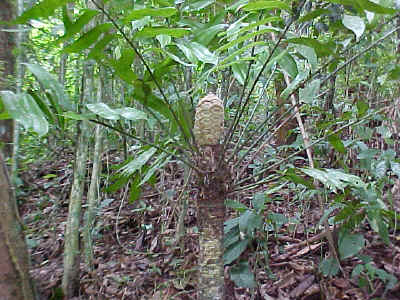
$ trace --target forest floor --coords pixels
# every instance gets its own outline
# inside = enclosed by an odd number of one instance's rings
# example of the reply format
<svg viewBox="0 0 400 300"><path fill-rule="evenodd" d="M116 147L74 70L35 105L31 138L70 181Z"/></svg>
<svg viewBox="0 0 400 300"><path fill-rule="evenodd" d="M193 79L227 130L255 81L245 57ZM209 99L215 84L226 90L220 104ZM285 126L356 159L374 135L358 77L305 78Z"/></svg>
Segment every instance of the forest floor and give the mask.
<svg viewBox="0 0 400 300"><path fill-rule="evenodd" d="M181 242L175 243L176 226L180 210L178 200L184 179L176 164L171 164L162 174L161 182L154 187L148 186L143 191L140 199L130 204L124 190L101 199L96 226L94 232L94 261L92 271L81 258L80 299L106 300L111 299L153 300L174 299L196 299L196 267L198 252L198 238L194 194L189 190L189 207L184 220L186 232ZM366 238L366 247L359 253L372 258L371 266L394 276L399 280L391 287L380 272L365 272L365 276L351 277L353 269L363 261L355 257L343 260L341 264L343 272L331 278L322 276L317 266L329 251L327 242L320 230L314 233L308 231L309 227L316 229L321 216L318 206L310 202L308 206L292 203L289 191L281 191L276 195L278 200L268 203L266 211L284 214L290 220L293 216L302 221L295 224L286 223L268 237L260 236L268 245L269 253L260 254L256 244L240 256L251 263L258 286L253 290L236 287L228 278L228 267L226 267L226 282L229 292L229 299L251 299L280 300L301 299L305 300L320 299L384 299L391 300L400 299L400 232L390 234L391 244L387 245L367 226L359 230ZM45 299L63 299L59 296L62 276L64 233L68 210L68 200L72 177L72 154L65 154L62 158L30 165L20 176L23 182L18 195L21 215L26 225L25 231L32 260L31 274ZM243 203L248 203L252 195L244 193L238 195ZM236 216L234 211L227 211L227 219Z"/></svg>

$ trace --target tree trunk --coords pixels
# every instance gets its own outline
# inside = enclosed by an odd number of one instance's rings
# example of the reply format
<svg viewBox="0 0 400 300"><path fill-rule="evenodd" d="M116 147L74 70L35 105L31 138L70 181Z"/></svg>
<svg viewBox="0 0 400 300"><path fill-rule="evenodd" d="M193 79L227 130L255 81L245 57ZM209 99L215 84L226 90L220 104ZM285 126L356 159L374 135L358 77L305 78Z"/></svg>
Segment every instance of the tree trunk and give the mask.
<svg viewBox="0 0 400 300"><path fill-rule="evenodd" d="M26 38L26 34L21 30L25 27L19 24L18 29L22 31L17 32L16 39L17 54L16 59L16 93L19 94L22 92L23 81L24 77L24 67L22 64L24 60L24 48L21 46ZM13 134L13 148L11 170L11 181L13 186L16 186L16 183L18 175L18 171L19 142L20 128L18 123L15 123ZM24 0L17 0L17 15L20 16L24 11Z"/></svg>
<svg viewBox="0 0 400 300"><path fill-rule="evenodd" d="M78 295L80 278L80 230L81 212L83 192L86 173L87 147L88 145L85 131L87 131L87 127L84 120L79 126L75 162L74 175L69 205L65 236L64 261L64 271L62 281L62 288L66 300Z"/></svg>
<svg viewBox="0 0 400 300"><path fill-rule="evenodd" d="M209 170L205 176L200 178L201 193L198 199L198 204L199 241L200 250L199 265L199 273L198 300L220 300L224 299L224 276L223 253L223 240L225 209L225 185L226 171L224 167L220 167L217 169L216 165L220 158L220 152L221 148L218 144L217 146L208 147L203 154L203 158L201 164L202 170Z"/></svg>
<svg viewBox="0 0 400 300"><path fill-rule="evenodd" d="M78 122L77 138L75 160L74 174L69 203L68 215L65 233L64 262L64 271L62 281L62 288L66 300L78 295L79 291L80 277L80 261L81 257L80 234L82 200L86 175L86 165L88 149L88 126L87 121ZM81 106L83 103L83 99L89 99L90 97L88 84L85 84L85 77L82 78L81 95ZM84 77L87 73L88 69L84 67Z"/></svg>
<svg viewBox="0 0 400 300"><path fill-rule="evenodd" d="M19 219L15 200L11 189L6 167L2 156L0 152L0 300L31 300L36 298L32 282L29 277L29 257L22 229Z"/></svg>
<svg viewBox="0 0 400 300"><path fill-rule="evenodd" d="M8 29L8 25L3 25L1 22L7 22L11 21L14 15L14 6L12 1L8 0L0 0L0 90L10 90L14 85L14 80L10 79L13 74L14 76L15 60L12 51L15 45L14 38L14 33L5 31L2 29ZM12 119L0 120L0 146L3 150L4 155L6 160L12 156L12 151L13 131L14 123Z"/></svg>
<svg viewBox="0 0 400 300"><path fill-rule="evenodd" d="M90 269L92 269L93 257L93 249L92 232L95 221L96 211L98 207L99 197L98 191L100 182L101 164L101 157L103 140L103 136L102 131L104 130L101 125L95 125L95 143L93 155L93 163L90 184L87 196L87 209L85 213L84 222L84 246L85 258L86 262ZM104 86L103 82L105 73L104 71L104 67L100 65L100 69L98 81L97 102L104 102Z"/></svg>

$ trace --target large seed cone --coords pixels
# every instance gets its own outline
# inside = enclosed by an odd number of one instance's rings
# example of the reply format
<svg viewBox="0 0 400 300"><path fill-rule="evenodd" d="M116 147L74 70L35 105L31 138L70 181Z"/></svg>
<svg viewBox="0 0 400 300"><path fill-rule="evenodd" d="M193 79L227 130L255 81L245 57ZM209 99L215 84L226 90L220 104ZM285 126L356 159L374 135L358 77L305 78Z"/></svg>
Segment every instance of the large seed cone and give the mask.
<svg viewBox="0 0 400 300"><path fill-rule="evenodd" d="M209 94L201 99L198 104L196 108L195 120L194 129L194 133L196 140L197 144L201 146L206 145L215 145L219 143L219 140L222 135L224 126L224 107L222 102L215 94Z"/></svg>

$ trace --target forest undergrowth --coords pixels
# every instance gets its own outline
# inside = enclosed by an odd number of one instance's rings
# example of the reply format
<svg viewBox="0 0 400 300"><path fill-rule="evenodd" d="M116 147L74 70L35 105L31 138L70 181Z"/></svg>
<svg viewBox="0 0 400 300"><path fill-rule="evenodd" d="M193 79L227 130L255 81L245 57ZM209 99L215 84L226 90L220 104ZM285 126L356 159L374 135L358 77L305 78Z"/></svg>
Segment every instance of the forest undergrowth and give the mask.
<svg viewBox="0 0 400 300"><path fill-rule="evenodd" d="M128 202L126 189L112 194L102 192L94 234L94 267L92 272L81 260L80 299L150 299L154 300L169 299L196 299L196 281L198 250L198 232L196 216L195 192L190 183L184 188L183 168L175 162L170 162L158 175L156 184L146 186L140 198L133 203ZM290 190L284 187L273 191L262 212L266 219L274 219L271 229L256 233L252 242L240 256L241 260L248 261L257 282L257 287L251 289L237 287L229 276L229 268L240 268L240 264L225 267L227 294L227 299L300 299L305 300L322 299L322 295L329 295L329 299L400 299L400 236L394 232L390 233L391 245L387 246L369 226L361 226L356 230L363 235L367 243L358 255L341 261L342 272L335 276L322 276L319 266L329 249L325 238L318 225L322 216L317 204L310 200L302 200ZM21 217L26 225L25 232L32 260L31 273L41 293L48 299L60 299L63 267L64 230L68 212L68 196L72 180L72 169L73 153L56 154L51 160L32 163L25 168L20 177L23 183L18 194ZM188 198L188 206L183 221L185 231L182 239L177 240L177 229L182 207L179 202L184 196ZM103 180L107 180L107 173L111 171L111 166L118 163L118 156L111 154L103 157ZM250 192L239 192L232 197L248 207L256 190ZM226 220L235 218L240 212L230 209L226 215ZM268 185L258 188L260 194L268 189ZM353 276L356 269L361 269L359 276ZM398 200L395 209L400 209ZM389 286L390 277L394 284Z"/></svg>

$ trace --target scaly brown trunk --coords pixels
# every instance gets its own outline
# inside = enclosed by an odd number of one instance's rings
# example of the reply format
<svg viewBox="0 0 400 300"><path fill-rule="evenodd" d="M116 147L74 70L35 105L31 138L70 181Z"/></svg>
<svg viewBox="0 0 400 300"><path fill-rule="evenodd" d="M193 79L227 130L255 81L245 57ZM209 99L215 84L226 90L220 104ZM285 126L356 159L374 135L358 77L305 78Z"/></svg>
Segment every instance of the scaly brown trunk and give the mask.
<svg viewBox="0 0 400 300"><path fill-rule="evenodd" d="M199 243L200 248L199 267L199 275L198 300L220 300L224 299L224 268L222 256L223 256L223 230L225 215L225 187L226 183L224 179L226 174L224 167L216 168L216 164L219 160L221 154L219 145L217 146L207 147L203 154L203 158L200 164L203 170L208 170L207 174L200 179L200 183L201 191L198 199L198 203Z"/></svg>

